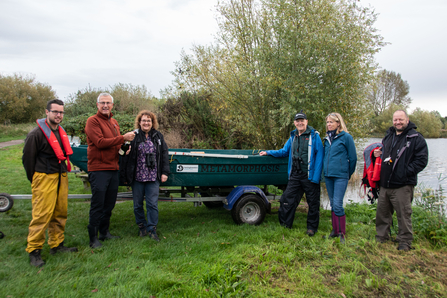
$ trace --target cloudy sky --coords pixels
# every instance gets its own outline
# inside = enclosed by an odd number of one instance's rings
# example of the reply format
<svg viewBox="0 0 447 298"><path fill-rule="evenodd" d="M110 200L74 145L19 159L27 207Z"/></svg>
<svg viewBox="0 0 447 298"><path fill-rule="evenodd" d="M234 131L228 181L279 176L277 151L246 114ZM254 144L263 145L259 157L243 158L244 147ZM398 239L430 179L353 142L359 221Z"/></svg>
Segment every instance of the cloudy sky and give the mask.
<svg viewBox="0 0 447 298"><path fill-rule="evenodd" d="M217 29L214 7L218 0L79 0L75 1L59 0L0 0L0 73L7 75L15 73L35 75L37 81L50 84L61 99L65 99L68 95L86 87L103 88L119 83L130 83L134 85L145 85L154 96L159 96L159 91L170 85L173 78L170 72L175 68L174 62L179 60L183 48L187 53L193 44L210 44ZM410 86L410 95L413 99L412 109L419 107L425 110L438 110L442 116L447 116L447 80L444 74L447 68L447 58L445 54L447 21L447 0L360 0L361 5L371 5L379 15L376 26L389 44L375 57L382 68L400 73Z"/></svg>

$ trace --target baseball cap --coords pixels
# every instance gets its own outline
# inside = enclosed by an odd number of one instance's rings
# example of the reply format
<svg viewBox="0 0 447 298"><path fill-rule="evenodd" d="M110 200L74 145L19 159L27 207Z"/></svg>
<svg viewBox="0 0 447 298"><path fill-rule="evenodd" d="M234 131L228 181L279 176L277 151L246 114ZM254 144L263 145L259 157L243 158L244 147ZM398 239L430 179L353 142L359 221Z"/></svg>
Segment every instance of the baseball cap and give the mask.
<svg viewBox="0 0 447 298"><path fill-rule="evenodd" d="M307 121L307 117L303 112L303 110L300 111L300 112L295 115L294 120L301 119L306 119Z"/></svg>

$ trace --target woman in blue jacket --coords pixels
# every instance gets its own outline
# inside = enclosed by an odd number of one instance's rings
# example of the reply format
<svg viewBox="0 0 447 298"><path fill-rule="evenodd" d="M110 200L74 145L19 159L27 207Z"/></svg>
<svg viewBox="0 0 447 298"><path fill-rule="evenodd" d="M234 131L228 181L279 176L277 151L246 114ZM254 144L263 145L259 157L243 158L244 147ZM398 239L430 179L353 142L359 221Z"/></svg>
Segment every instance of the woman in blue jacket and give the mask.
<svg viewBox="0 0 447 298"><path fill-rule="evenodd" d="M327 134L324 140L324 173L327 191L330 200L332 217L332 231L328 237L340 237L341 242L344 242L344 238L346 233L346 217L343 205L344 194L347 188L348 182L355 170L357 159L356 150L353 138L348 132L342 117L339 113L330 113L326 118L326 124Z"/></svg>

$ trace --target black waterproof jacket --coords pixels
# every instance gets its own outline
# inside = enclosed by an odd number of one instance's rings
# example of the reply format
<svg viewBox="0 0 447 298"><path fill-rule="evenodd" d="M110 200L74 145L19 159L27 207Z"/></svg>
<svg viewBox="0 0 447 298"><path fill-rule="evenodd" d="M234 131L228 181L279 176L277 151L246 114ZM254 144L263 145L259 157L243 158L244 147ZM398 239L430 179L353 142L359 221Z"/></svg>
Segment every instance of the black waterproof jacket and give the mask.
<svg viewBox="0 0 447 298"><path fill-rule="evenodd" d="M146 141L145 133L139 129L137 134L134 139L131 143L131 151L128 155L124 155L121 160L120 165L120 179L123 184L129 185L133 182L135 175L136 166L137 158L137 151L140 143ZM157 174L157 178L161 181L161 175L163 174L169 176L170 172L169 161L168 148L163 136L160 132L154 129L150 129L149 136L154 144L156 149Z"/></svg>
<svg viewBox="0 0 447 298"><path fill-rule="evenodd" d="M410 121L407 127L400 135L396 135L396 131L394 127L390 127L382 141L383 146L382 151L382 163L380 181L380 186L388 188L398 188L407 185L411 185L415 186L417 183L417 174L425 168L428 162L428 148L424 137L416 131L417 128L415 124ZM391 163L386 161L387 157L391 157Z"/></svg>

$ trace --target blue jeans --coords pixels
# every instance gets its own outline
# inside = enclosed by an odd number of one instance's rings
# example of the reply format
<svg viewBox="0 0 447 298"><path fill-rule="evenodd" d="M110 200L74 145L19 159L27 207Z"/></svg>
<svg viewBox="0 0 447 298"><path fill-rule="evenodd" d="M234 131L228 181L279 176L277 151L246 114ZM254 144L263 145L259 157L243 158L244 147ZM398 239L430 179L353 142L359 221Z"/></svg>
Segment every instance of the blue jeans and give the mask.
<svg viewBox="0 0 447 298"><path fill-rule="evenodd" d="M327 190L331 206L331 210L335 213L335 215L340 217L346 214L343 207L343 203L344 195L346 191L349 180L344 178L337 178L325 177L326 188Z"/></svg>
<svg viewBox="0 0 447 298"><path fill-rule="evenodd" d="M134 180L132 184L132 190L134 206L134 212L137 225L142 224L145 226L147 231L150 232L155 229L155 228L158 223L158 203L159 187L160 183L159 180L152 182L139 182ZM147 222L145 218L143 201L146 196Z"/></svg>

